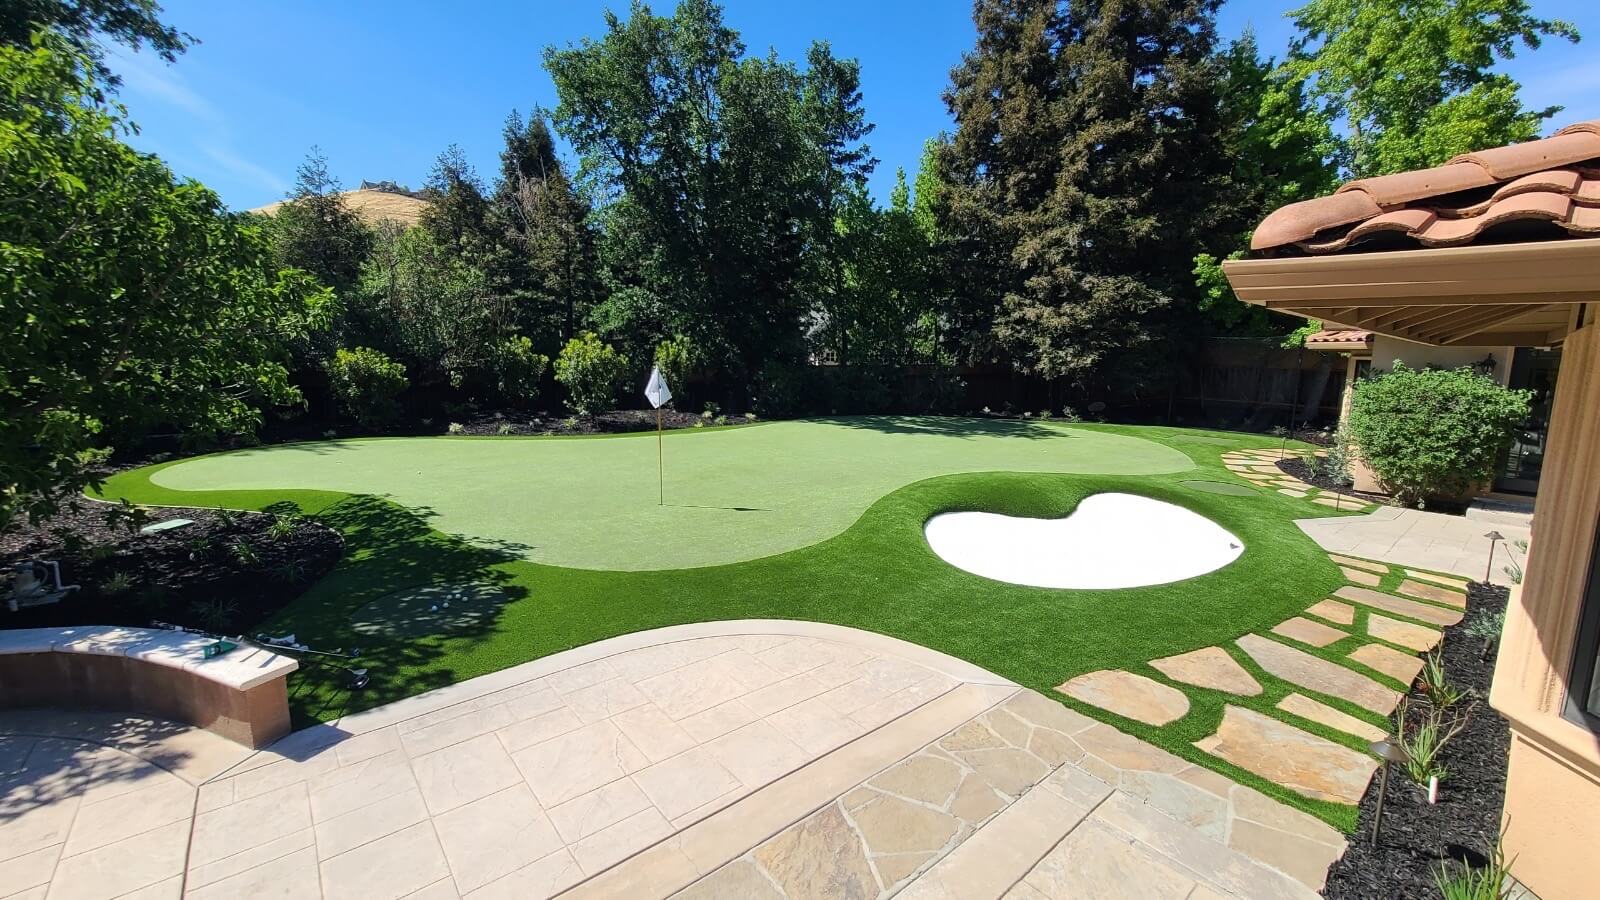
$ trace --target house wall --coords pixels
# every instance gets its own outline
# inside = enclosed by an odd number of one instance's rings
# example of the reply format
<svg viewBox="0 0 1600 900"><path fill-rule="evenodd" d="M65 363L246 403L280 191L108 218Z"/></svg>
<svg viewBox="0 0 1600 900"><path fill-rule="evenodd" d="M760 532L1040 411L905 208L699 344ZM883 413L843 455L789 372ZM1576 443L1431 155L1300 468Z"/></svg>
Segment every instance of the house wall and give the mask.
<svg viewBox="0 0 1600 900"><path fill-rule="evenodd" d="M1557 388L1547 453L1535 510L1536 527L1522 587L1509 606L1489 702L1511 722L1512 742L1504 816L1504 849L1516 878L1543 900L1576 900L1595 897L1600 891L1592 865L1594 848L1600 845L1600 735L1562 715L1600 512L1600 326L1590 325L1570 335L1563 350L1563 369Z"/></svg>

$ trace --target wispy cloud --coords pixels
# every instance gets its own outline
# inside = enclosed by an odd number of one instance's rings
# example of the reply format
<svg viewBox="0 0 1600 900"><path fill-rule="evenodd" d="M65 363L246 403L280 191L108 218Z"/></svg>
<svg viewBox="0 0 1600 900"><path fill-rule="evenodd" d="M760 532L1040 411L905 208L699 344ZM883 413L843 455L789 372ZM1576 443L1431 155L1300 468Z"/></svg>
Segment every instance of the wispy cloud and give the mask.
<svg viewBox="0 0 1600 900"><path fill-rule="evenodd" d="M122 77L124 97L162 105L181 111L191 120L193 127L185 133L189 159L200 158L240 179L280 195L290 186L282 176L254 162L238 149L224 112L191 86L173 66L152 55L130 51L120 47L110 47L107 53L110 65Z"/></svg>

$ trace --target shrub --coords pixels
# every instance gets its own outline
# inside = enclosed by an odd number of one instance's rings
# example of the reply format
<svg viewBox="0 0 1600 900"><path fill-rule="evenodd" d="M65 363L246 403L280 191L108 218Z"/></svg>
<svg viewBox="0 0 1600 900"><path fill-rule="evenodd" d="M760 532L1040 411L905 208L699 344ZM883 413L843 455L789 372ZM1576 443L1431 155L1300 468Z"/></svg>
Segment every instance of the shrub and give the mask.
<svg viewBox="0 0 1600 900"><path fill-rule="evenodd" d="M352 349L340 348L336 352L330 368L332 388L343 410L364 426L373 427L392 421L399 413L398 396L408 385L404 366L378 350L362 347Z"/></svg>
<svg viewBox="0 0 1600 900"><path fill-rule="evenodd" d="M1529 392L1506 389L1486 376L1467 368L1416 370L1397 362L1393 370L1356 383L1348 425L1361 456L1381 483L1404 505L1418 505L1432 498L1462 498L1475 485L1490 479L1497 459L1529 412Z"/></svg>
<svg viewBox="0 0 1600 900"><path fill-rule="evenodd" d="M513 403L527 403L537 396L539 385L550 365L549 357L534 352L532 341L525 336L513 335L500 343L494 356L494 387L500 399Z"/></svg>
<svg viewBox="0 0 1600 900"><path fill-rule="evenodd" d="M700 365L699 351L687 337L679 335L663 341L656 347L653 362L674 392L682 392L690 374Z"/></svg>
<svg viewBox="0 0 1600 900"><path fill-rule="evenodd" d="M569 391L569 405L580 414L592 414L609 406L627 375L628 361L612 347L604 343L592 332L585 332L569 341L560 353L555 365L555 378Z"/></svg>

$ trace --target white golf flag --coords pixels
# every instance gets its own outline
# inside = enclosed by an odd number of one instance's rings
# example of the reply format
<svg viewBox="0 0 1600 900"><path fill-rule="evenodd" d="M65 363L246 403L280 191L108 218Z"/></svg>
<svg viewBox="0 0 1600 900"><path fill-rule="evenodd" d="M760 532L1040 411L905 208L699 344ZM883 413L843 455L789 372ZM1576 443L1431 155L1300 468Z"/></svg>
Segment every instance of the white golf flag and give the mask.
<svg viewBox="0 0 1600 900"><path fill-rule="evenodd" d="M672 394L668 384L658 367L653 367L647 384L645 388L645 395L654 408L658 409L671 400Z"/></svg>

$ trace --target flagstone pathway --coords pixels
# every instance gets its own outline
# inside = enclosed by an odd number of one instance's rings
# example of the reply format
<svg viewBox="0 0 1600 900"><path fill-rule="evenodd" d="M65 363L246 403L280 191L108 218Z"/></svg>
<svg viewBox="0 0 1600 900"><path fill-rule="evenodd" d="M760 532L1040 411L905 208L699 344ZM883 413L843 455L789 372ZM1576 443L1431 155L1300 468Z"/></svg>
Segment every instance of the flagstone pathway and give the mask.
<svg viewBox="0 0 1600 900"><path fill-rule="evenodd" d="M1366 746L1391 732L1390 716L1424 664L1415 654L1432 650L1442 638L1441 627L1460 623L1464 614L1466 581L1456 577L1335 553L1328 556L1349 584L1258 634L1245 634L1230 647L1214 646L1149 661L1147 672L1107 670L1080 674L1057 687L1062 694L1115 715L1160 728L1182 720L1193 706L1172 695L1210 692L1230 698L1212 734L1193 745L1200 751L1307 798L1346 804L1358 804L1378 763ZM1271 466L1279 451L1263 450L1224 455L1225 465L1241 478L1296 494L1316 491L1311 486L1288 478Z"/></svg>
<svg viewBox="0 0 1600 900"><path fill-rule="evenodd" d="M1271 488L1284 495L1298 499L1305 499L1314 504L1351 512L1365 512L1373 508L1370 503L1335 492L1323 490L1284 472L1275 465L1279 460L1298 458L1300 452L1269 448L1265 449L1231 451L1220 456L1225 466L1232 474L1259 487ZM1316 456L1324 456L1326 451L1316 451Z"/></svg>

